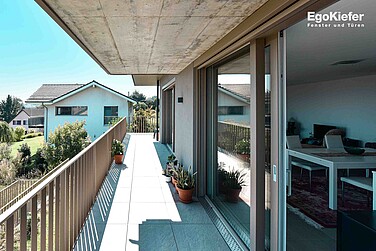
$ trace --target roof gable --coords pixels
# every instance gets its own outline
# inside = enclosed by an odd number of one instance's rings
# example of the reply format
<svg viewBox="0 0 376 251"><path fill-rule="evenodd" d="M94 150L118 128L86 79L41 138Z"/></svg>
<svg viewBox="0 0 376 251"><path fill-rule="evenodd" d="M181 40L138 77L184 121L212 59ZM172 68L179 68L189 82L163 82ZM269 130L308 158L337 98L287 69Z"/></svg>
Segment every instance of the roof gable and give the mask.
<svg viewBox="0 0 376 251"><path fill-rule="evenodd" d="M43 85L25 102L30 103L38 103L53 104L61 101L67 98L83 91L91 87L96 86L113 94L133 103L137 103L136 101L129 97L108 87L101 84L94 80L84 85L74 84L73 86L72 84L64 85L66 84L56 85ZM48 90L51 89L57 88L57 90Z"/></svg>
<svg viewBox="0 0 376 251"><path fill-rule="evenodd" d="M218 90L219 90L240 100L244 102L249 103L250 101L250 85L248 84L220 84Z"/></svg>
<svg viewBox="0 0 376 251"><path fill-rule="evenodd" d="M26 101L28 103L40 103L49 102L61 96L79 88L83 86L82 84L43 84L40 88L31 95Z"/></svg>

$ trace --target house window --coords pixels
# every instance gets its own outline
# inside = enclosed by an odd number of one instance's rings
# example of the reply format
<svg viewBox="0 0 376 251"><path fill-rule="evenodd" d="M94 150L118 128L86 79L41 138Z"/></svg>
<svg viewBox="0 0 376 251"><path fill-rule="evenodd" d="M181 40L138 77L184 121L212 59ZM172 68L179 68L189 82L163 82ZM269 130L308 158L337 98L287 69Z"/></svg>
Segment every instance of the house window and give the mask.
<svg viewBox="0 0 376 251"><path fill-rule="evenodd" d="M104 123L105 125L109 124L111 120L118 117L118 106L105 106L104 109Z"/></svg>
<svg viewBox="0 0 376 251"><path fill-rule="evenodd" d="M244 107L242 106L219 106L218 109L218 115L243 115L244 113Z"/></svg>
<svg viewBox="0 0 376 251"><path fill-rule="evenodd" d="M21 125L21 120L13 120L13 125Z"/></svg>
<svg viewBox="0 0 376 251"><path fill-rule="evenodd" d="M23 125L27 125L28 120L27 122L27 120L23 120Z"/></svg>
<svg viewBox="0 0 376 251"><path fill-rule="evenodd" d="M88 107L86 106L65 106L63 107L56 107L56 115L63 115L80 116L87 116L88 114Z"/></svg>

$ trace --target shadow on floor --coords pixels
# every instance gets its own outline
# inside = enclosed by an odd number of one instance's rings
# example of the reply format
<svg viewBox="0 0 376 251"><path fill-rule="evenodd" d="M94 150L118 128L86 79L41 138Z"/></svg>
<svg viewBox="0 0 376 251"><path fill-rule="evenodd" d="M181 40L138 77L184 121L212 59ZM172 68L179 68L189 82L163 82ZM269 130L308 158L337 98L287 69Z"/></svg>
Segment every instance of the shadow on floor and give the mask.
<svg viewBox="0 0 376 251"><path fill-rule="evenodd" d="M153 142L155 148L162 168L165 168L168 158L168 156L172 154L172 153L168 147L166 147L168 146L159 142Z"/></svg>
<svg viewBox="0 0 376 251"><path fill-rule="evenodd" d="M102 241L103 235L105 229L115 193L119 179L121 171L126 169L128 167L124 164L119 165L113 163L106 177L103 182L98 194L95 202L93 206L86 219L85 224L81 230L80 234L78 235L76 244L73 250L81 251L82 250L99 250Z"/></svg>

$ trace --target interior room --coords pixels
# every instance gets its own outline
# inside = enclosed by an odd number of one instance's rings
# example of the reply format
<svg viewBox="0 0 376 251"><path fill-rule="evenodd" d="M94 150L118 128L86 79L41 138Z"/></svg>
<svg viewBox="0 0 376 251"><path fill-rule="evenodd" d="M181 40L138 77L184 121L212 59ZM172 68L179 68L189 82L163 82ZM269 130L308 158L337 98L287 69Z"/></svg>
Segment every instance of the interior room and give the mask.
<svg viewBox="0 0 376 251"><path fill-rule="evenodd" d="M325 136L329 131L341 136L343 145L369 149L376 140L375 126L376 122L376 26L370 24L376 23L376 3L371 0L358 1L342 0L319 12L324 14L333 11L360 13L364 14L364 27L352 27L350 22L330 22L332 27L320 28L309 27L309 21L305 19L286 30L287 76L286 98L287 102L287 135L298 135L302 147L315 148L325 147ZM366 168L359 168L355 170L338 170L335 199L338 207L335 211L328 206L330 195L328 188L329 178L326 168L310 169L292 165L291 172L292 188L287 199L287 250L307 250L307 244L314 250L336 250L337 210L345 211L352 210L372 210L372 199L367 190L354 186L346 184L343 196L341 184L344 177L366 176ZM338 23L345 26L334 27Z"/></svg>

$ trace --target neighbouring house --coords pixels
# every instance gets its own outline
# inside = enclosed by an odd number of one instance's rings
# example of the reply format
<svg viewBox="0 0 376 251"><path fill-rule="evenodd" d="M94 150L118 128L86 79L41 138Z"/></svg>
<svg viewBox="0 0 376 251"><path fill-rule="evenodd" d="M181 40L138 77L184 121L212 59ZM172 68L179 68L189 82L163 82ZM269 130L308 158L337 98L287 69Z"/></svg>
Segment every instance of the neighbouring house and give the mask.
<svg viewBox="0 0 376 251"><path fill-rule="evenodd" d="M85 120L86 122L85 128L93 141L108 130L110 121L119 117L124 117L128 118L132 116L133 112L133 104L137 102L125 95L101 84L95 81L92 81L86 84L44 84L26 100L27 103L40 104L44 107L45 118L44 123L44 131L45 139L48 140L48 134L54 131L58 126L68 122L69 123Z"/></svg>
<svg viewBox="0 0 376 251"><path fill-rule="evenodd" d="M43 131L44 125L44 108L42 107L33 107L31 108L25 108L19 112L13 120L9 123L10 127L15 128L20 126L22 127L28 132L31 130L35 132L39 132Z"/></svg>
<svg viewBox="0 0 376 251"><path fill-rule="evenodd" d="M232 122L238 124L244 124L248 125L250 122L250 84L220 84L218 87L218 120L222 122Z"/></svg>

